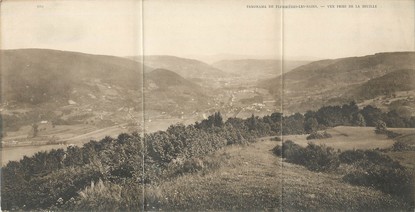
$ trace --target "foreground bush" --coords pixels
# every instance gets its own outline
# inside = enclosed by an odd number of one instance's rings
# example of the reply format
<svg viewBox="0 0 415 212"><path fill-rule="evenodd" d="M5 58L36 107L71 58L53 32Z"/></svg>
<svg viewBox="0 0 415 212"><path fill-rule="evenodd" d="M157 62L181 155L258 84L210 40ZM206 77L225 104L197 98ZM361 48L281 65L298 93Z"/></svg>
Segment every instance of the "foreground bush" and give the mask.
<svg viewBox="0 0 415 212"><path fill-rule="evenodd" d="M392 167L395 168L402 168L402 167L399 163L388 156L377 150L346 150L339 155L340 162L343 163L348 164L352 164L359 167L367 167L373 164Z"/></svg>
<svg viewBox="0 0 415 212"><path fill-rule="evenodd" d="M305 165L309 170L316 171L327 171L336 169L340 164L337 153L334 149L330 147L326 147L325 145L318 145L311 143L309 143L304 152L305 161Z"/></svg>
<svg viewBox="0 0 415 212"><path fill-rule="evenodd" d="M360 160L364 159L366 157L364 151L362 150L347 150L341 153L340 152L339 159L341 163L349 164L352 164L357 161Z"/></svg>
<svg viewBox="0 0 415 212"><path fill-rule="evenodd" d="M59 199L65 202L69 200L71 197L76 196L78 191L91 183L91 181L96 181L103 175L94 167L90 166L86 166L82 168L68 168L58 171L46 176L31 179L27 181L22 178L20 182L23 184L16 184L12 183L5 185L2 191L2 208L9 208L22 209L26 210L32 208L45 208L56 204ZM8 173L4 173L6 178L9 178ZM10 180L5 181L10 183ZM15 192L8 192L13 191Z"/></svg>
<svg viewBox="0 0 415 212"><path fill-rule="evenodd" d="M304 160L303 155L304 148L290 140L286 140L288 141L283 142L282 146L278 145L272 149L273 153L280 157L285 158L290 162L303 165L304 164Z"/></svg>
<svg viewBox="0 0 415 212"><path fill-rule="evenodd" d="M339 154L332 148L321 145L310 143L304 148L289 140L280 145L278 145L272 149L273 153L278 156L286 159L286 161L304 166L311 171L333 171L337 169L341 163L348 164L353 168L347 174L343 176L343 180L354 185L371 187L394 196L398 197L414 207L414 174L409 171L385 154L376 150L348 150Z"/></svg>
<svg viewBox="0 0 415 212"><path fill-rule="evenodd" d="M375 150L349 150L340 154L339 158L342 163L352 164L355 168L355 170L347 174L343 178L343 180L354 185L372 187L380 190L384 192L401 198L412 205L414 204L414 178L413 180L414 173L412 173L406 169L396 161L379 151Z"/></svg>
<svg viewBox="0 0 415 212"><path fill-rule="evenodd" d="M100 180L95 182L91 182L90 185L79 191L77 196L63 203L57 202L51 209L54 211L62 210L67 211L141 211L144 206L143 199L144 201L143 191L144 187L138 182L134 180L128 180L123 183L116 183Z"/></svg>
<svg viewBox="0 0 415 212"><path fill-rule="evenodd" d="M101 179L97 183L91 182L91 185L79 192L79 200L75 202L73 209L74 208L79 208L85 210L97 210L99 211L108 210L110 211L117 210L122 200L121 195L122 187L118 185L108 182L104 183Z"/></svg>
<svg viewBox="0 0 415 212"><path fill-rule="evenodd" d="M283 143L282 146L277 145L272 151L276 155L286 159L289 162L306 166L309 170L316 171L324 171L333 170L337 168L340 164L337 153L335 152L333 148L322 145L317 145L310 142L306 148L302 147L289 140Z"/></svg>
<svg viewBox="0 0 415 212"><path fill-rule="evenodd" d="M364 186L371 187L378 189L386 193L402 198L404 201L410 203L413 207L414 203L414 182L412 173L402 167L402 168L391 167L382 165L378 165L372 164L365 168L356 170L351 173L347 174L343 177L343 180L354 185Z"/></svg>

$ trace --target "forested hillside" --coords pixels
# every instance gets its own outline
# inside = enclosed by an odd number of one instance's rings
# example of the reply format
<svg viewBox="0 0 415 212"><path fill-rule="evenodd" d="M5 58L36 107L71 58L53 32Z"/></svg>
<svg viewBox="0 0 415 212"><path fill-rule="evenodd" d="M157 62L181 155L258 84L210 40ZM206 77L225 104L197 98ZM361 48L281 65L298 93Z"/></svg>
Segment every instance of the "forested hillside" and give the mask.
<svg viewBox="0 0 415 212"><path fill-rule="evenodd" d="M415 52L389 52L359 57L355 57L316 61L299 67L281 76L260 82L259 86L269 90L275 97L278 102L283 102L284 106L291 112L304 111L311 109L317 109L323 105L334 104L343 104L352 100L358 101L360 104L364 99L381 97L385 100L397 101L389 96L383 96L386 94L392 95L401 90L410 91L414 83L411 70L414 70L415 64ZM385 101L381 101L375 104L381 107L388 107ZM412 95L403 93L401 97L406 98ZM385 91L383 90L390 85L393 90ZM369 89L368 93L362 91L364 89ZM407 103L413 103L413 100L409 99Z"/></svg>
<svg viewBox="0 0 415 212"><path fill-rule="evenodd" d="M364 83L360 86L352 90L350 99L354 97L365 100L374 98L382 95L387 96L392 96L396 94L396 92L403 91L408 91L415 90L415 69L401 69L387 74L377 78L372 79Z"/></svg>
<svg viewBox="0 0 415 212"><path fill-rule="evenodd" d="M124 58L109 56L94 55L79 53L53 50L35 49L23 49L21 50L5 50L1 51L1 80L3 84L3 101L13 101L19 103L37 104L46 102L67 101L71 93L74 89L81 90L94 90L94 86L87 83L96 80L127 89L132 89L140 93L142 72L142 64Z"/></svg>

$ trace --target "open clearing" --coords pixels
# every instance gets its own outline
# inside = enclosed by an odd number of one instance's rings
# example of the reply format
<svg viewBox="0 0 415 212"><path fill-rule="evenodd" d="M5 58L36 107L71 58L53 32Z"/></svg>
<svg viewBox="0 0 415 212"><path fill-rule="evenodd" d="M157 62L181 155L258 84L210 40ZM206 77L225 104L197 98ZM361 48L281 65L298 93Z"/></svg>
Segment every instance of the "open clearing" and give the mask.
<svg viewBox="0 0 415 212"><path fill-rule="evenodd" d="M308 140L306 139L307 135L291 135L283 136L284 140L291 140L298 144L302 146L307 146L308 143L311 142L318 144L324 144L333 148L338 149L344 150L351 149L365 149L386 148L390 147L396 142L392 139L388 139L386 135L375 134L373 127L357 127L343 126L340 126L325 130L333 137L324 139L318 139ZM415 128L389 128L389 130L406 135L415 133Z"/></svg>
<svg viewBox="0 0 415 212"><path fill-rule="evenodd" d="M202 208L206 210L290 210L337 210L392 209L394 205L401 204L390 196L379 191L363 187L349 185L341 180L341 175L311 172L304 167L284 162L270 151L278 142L268 140L244 146L230 146L209 157L215 158L222 161L221 167L204 175L200 174L189 174L157 186L147 188L146 195L151 198L147 205L149 210L163 209L168 210L197 210Z"/></svg>
<svg viewBox="0 0 415 212"><path fill-rule="evenodd" d="M415 179L415 151L401 151L397 152L388 152L387 154L392 158L399 161L400 163L408 168L412 169L414 174L414 181ZM406 144L412 147L413 149L415 146L415 133L410 133L412 134L405 134L397 138L397 140Z"/></svg>

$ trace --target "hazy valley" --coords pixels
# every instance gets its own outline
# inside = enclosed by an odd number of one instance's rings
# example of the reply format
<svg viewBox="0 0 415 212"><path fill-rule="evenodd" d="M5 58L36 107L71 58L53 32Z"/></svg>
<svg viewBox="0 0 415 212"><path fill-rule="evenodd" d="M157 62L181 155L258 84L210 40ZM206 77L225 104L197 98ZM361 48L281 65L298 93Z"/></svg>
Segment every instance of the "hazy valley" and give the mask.
<svg viewBox="0 0 415 212"><path fill-rule="evenodd" d="M261 116L276 112L292 113L315 109L325 105L346 103L355 100L361 108L366 105L373 105L386 111L394 109L409 116L414 114L415 91L413 86L415 53L383 53L370 56L319 61L308 63L301 61L286 61L283 69L279 60L221 60L210 65L197 60L168 56L153 56L125 58L40 49L24 49L1 51L2 69L2 91L3 147L27 145L62 144L82 143L109 135L115 136L122 132L145 131L149 132L166 129L170 125L178 122L187 124L202 120L216 111L221 111L224 118L235 117L247 118L253 114ZM34 136L34 124L38 129ZM281 84L281 76L284 80L284 85Z"/></svg>
<svg viewBox="0 0 415 212"><path fill-rule="evenodd" d="M2 188L6 195L1 206L10 209L119 210L196 210L200 208L215 210L263 210L274 209L303 210L307 209L340 210L346 208L361 210L410 210L413 206L412 198L415 172L414 156L415 52L381 53L367 56L310 62L254 59L234 60L221 60L211 64L191 59L169 56L117 57L41 49L1 50L2 113L2 164L7 185Z"/></svg>

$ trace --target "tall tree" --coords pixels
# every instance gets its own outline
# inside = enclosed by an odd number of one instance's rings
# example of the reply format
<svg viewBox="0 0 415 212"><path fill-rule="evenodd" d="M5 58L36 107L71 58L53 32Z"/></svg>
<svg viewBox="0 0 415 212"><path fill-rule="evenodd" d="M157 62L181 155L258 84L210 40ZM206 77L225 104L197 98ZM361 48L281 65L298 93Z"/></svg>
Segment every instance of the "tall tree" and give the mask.
<svg viewBox="0 0 415 212"><path fill-rule="evenodd" d="M304 128L306 132L307 133L311 133L317 131L318 127L318 123L316 118L312 117L307 119L306 120L304 124Z"/></svg>
<svg viewBox="0 0 415 212"><path fill-rule="evenodd" d="M366 126L366 122L363 115L360 113L358 113L353 116L352 124L356 126Z"/></svg>
<svg viewBox="0 0 415 212"><path fill-rule="evenodd" d="M369 106L365 106L361 111L362 116L363 115L366 122L367 126L371 126L375 127L377 122L381 120L382 120L382 112L381 110L370 105L367 105Z"/></svg>

